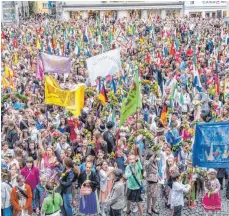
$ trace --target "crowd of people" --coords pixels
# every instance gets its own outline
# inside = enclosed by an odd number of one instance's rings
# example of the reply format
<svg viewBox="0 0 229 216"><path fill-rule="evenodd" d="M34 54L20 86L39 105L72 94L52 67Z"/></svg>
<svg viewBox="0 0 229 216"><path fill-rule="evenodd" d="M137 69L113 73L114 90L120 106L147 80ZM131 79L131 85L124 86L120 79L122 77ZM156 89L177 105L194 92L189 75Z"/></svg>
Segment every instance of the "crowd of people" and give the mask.
<svg viewBox="0 0 229 216"><path fill-rule="evenodd" d="M205 169L192 166L192 147L194 140L196 122L216 122L229 120L229 98L225 96L225 80L229 77L228 34L222 20L210 18L169 17L162 19L158 16L149 16L146 21L137 17L124 18L115 20L111 17L100 19L98 17L64 21L59 21L40 16L25 19L18 27L10 26L2 27L1 42L2 101L1 106L1 126L2 146L1 181L2 216L30 215L34 212L39 215L73 216L73 208L78 208L81 215L103 215L120 216L125 208L125 215L131 215L131 205L136 202L140 216L143 216L143 193L146 194L146 211L148 215L159 214L156 205L159 195L163 197L166 206L171 209L171 214L175 216L181 215L183 206L195 209L197 200L202 197L202 205L206 213L221 211L221 191L226 189L227 200L229 199L228 170L222 168L216 169ZM45 104L44 79L37 74L38 59L42 51L51 55L71 56L72 64L70 74L53 74L55 79L63 90L73 89L80 83L86 83L85 102L80 116L74 116L63 107ZM85 59L121 47L122 70L112 76L98 78L98 82L90 83ZM136 69L140 76L142 107L120 127L120 112L122 101L128 94ZM106 89L106 100L105 104L98 99L100 81ZM200 82L196 85L196 72ZM81 197L78 204L76 198Z"/></svg>

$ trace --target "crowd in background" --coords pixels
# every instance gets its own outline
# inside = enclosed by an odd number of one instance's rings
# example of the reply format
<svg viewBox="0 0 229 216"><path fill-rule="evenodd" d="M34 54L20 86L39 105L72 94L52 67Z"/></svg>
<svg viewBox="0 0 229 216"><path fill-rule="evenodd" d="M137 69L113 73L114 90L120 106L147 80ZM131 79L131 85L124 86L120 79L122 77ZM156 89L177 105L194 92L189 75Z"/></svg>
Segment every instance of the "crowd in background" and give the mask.
<svg viewBox="0 0 229 216"><path fill-rule="evenodd" d="M2 27L1 44L2 101L1 106L2 181L1 186L2 210L3 216L31 215L33 211L37 214L72 216L74 207L79 206L80 215L106 215L119 216L125 207L125 215L131 215L131 203L137 203L139 214L143 216L142 193L146 193L146 211L149 215L158 214L156 204L159 194L162 194L165 204L174 216L181 215L183 205L195 208L199 196L203 197L202 205L206 213L220 211L222 197L220 191L226 188L227 200L229 198L228 173L226 169L205 169L192 166L192 147L194 139L196 122L216 122L229 120L229 97L225 97L225 83L229 76L228 46L227 41L228 33L221 20L208 18L168 17L164 19L153 15L146 20L131 18L123 18L118 20L93 18L64 21L57 21L40 16L26 20L17 27ZM51 55L71 56L72 65L71 70L68 75L54 74L54 77L63 90L74 89L78 83L85 83L87 87L84 107L79 117L74 116L62 107L44 104L44 79L37 76L37 60L42 51ZM121 46L122 70L113 76L103 77L92 83L88 78L86 59ZM128 118L124 125L120 127L120 110L123 98L127 96L136 70L140 73L142 108L134 115ZM105 105L98 100L100 81L104 84L107 94L107 100ZM201 83L195 84L196 72ZM76 198L81 197L78 204ZM134 141L130 140L134 136Z"/></svg>

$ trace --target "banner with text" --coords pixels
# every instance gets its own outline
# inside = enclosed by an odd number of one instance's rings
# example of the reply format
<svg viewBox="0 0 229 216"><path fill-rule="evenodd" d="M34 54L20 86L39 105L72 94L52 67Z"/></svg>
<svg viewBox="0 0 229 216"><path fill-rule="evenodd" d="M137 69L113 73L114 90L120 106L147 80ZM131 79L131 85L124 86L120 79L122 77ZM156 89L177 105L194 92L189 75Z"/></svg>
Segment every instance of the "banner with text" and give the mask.
<svg viewBox="0 0 229 216"><path fill-rule="evenodd" d="M218 122L214 123L197 123L196 127L195 140L193 147L193 166L196 166L210 168L228 168L229 166L229 141L228 143L229 137L229 122Z"/></svg>
<svg viewBox="0 0 229 216"><path fill-rule="evenodd" d="M96 80L98 76L102 77L106 77L105 76L114 74L120 71L121 71L121 66L120 49L118 48L119 49L112 50L108 52L89 58L86 62L87 62L87 67L90 81L92 82Z"/></svg>

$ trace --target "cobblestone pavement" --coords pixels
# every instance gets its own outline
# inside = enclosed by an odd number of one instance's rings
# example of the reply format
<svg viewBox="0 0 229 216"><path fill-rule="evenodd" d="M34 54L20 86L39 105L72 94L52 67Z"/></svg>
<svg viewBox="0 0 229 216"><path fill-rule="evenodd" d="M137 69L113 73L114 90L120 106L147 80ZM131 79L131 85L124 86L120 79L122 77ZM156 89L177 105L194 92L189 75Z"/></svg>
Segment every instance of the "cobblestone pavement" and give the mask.
<svg viewBox="0 0 229 216"><path fill-rule="evenodd" d="M194 209L190 209L186 206L184 206L183 211L183 216L205 216L205 214L203 209L201 206L201 198L199 198L197 202L197 207ZM160 195L157 202L156 208L159 212L159 215L162 216L171 216L171 211L165 206L165 202L163 198ZM215 215L219 216L229 216L229 202L227 199L226 201L225 192L225 187L224 190L221 196L222 202L222 210ZM146 203L145 201L146 197L147 196L143 195L143 200L144 198L143 205L144 212L143 214L144 216L148 216L148 214L146 212ZM73 210L74 216L81 216L81 215L78 210L79 208L79 206L77 206L73 208ZM138 211L137 213L131 213L131 216L139 216L139 215ZM77 204L79 204L79 200L77 200ZM100 214L96 215L93 216L100 216ZM36 216L36 214L32 215L35 216ZM79 197L78 194L77 197ZM123 215L125 215L124 212ZM106 215L109 216L109 214Z"/></svg>
<svg viewBox="0 0 229 216"><path fill-rule="evenodd" d="M183 209L183 216L205 216L205 214L203 209L201 206L201 199L200 197L197 203L197 207L194 209L189 209L186 205ZM171 211L165 206L165 202L161 196L158 199L156 208L159 212L159 215L162 216L171 216ZM223 195L221 195L222 201L222 211L217 213L216 215L219 216L229 216L229 201L226 200L225 193L225 189L224 187ZM144 211L143 215L145 216L149 216L148 215L146 212L146 204L145 200L146 198L144 194L143 199L144 197L143 207ZM80 216L80 213L78 212L78 208L77 206L74 210L74 216ZM137 213L131 213L131 216L137 216L139 215L138 211ZM107 215L109 215L108 213ZM123 215L125 215L124 213ZM156 214L154 215L156 216Z"/></svg>

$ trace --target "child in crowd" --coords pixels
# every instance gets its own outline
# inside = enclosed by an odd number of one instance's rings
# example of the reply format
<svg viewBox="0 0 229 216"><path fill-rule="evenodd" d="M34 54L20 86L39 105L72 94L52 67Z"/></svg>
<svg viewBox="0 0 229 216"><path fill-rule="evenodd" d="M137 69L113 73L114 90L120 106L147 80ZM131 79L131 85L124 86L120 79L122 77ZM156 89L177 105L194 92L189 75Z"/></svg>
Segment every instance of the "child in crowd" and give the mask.
<svg viewBox="0 0 229 216"><path fill-rule="evenodd" d="M173 216L181 216L182 214L182 209L184 205L184 196L183 192L188 193L191 187L190 185L183 185L181 182L180 173L176 171L172 174L172 182L171 199L171 207L173 214Z"/></svg>
<svg viewBox="0 0 229 216"><path fill-rule="evenodd" d="M216 179L217 171L213 169L209 169L208 174L208 180L205 184L205 194L203 199L202 204L203 207L206 212L206 216L208 215L208 212L212 212L214 213L221 210L221 199L219 195L220 189L220 184L217 178Z"/></svg>

